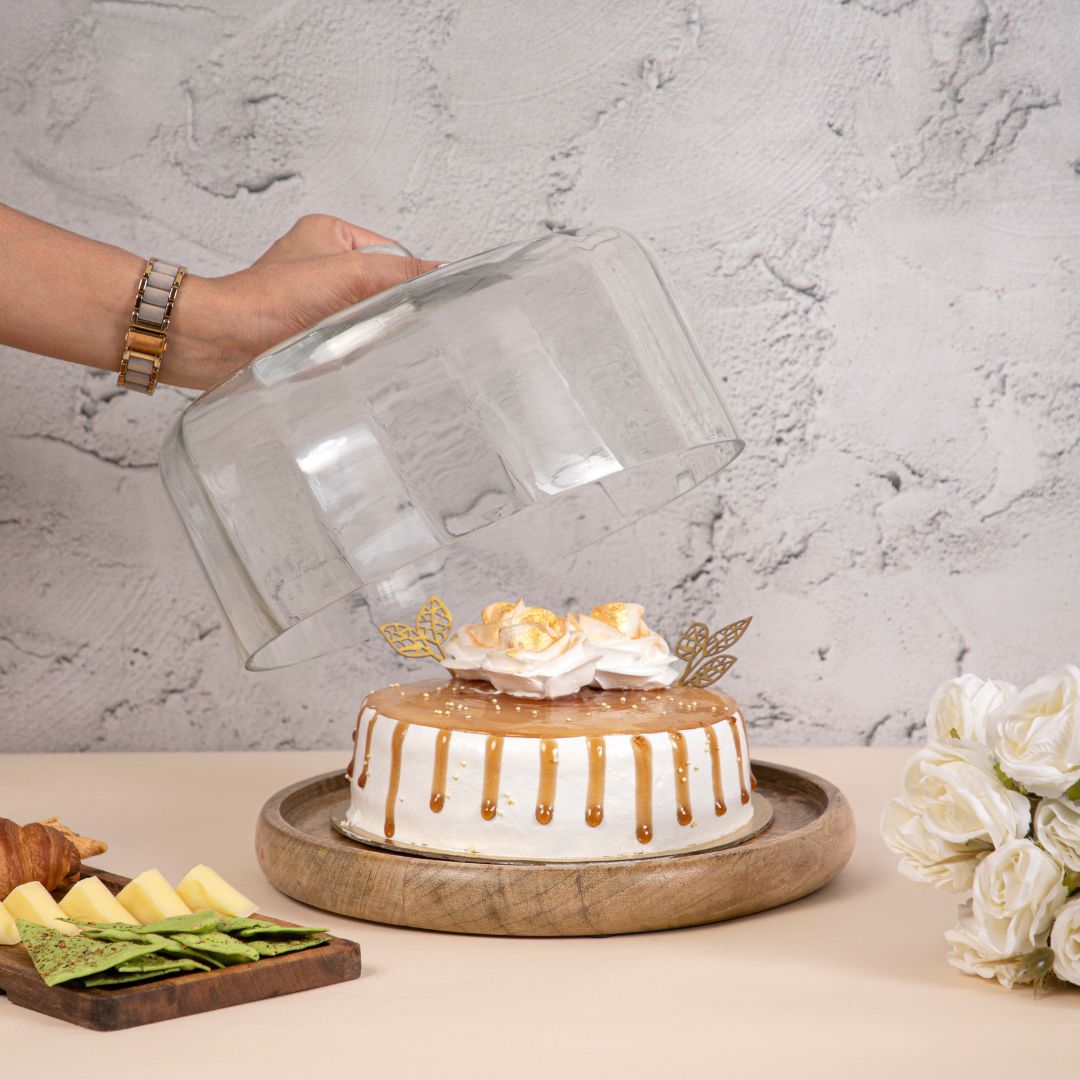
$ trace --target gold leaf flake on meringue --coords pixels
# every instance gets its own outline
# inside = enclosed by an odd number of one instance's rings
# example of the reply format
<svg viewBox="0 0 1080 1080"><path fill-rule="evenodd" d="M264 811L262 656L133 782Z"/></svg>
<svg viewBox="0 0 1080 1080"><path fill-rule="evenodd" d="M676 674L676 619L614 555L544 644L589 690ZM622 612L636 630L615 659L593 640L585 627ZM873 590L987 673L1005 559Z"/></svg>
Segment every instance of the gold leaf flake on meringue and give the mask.
<svg viewBox="0 0 1080 1080"><path fill-rule="evenodd" d="M608 602L596 606L592 609L591 617L610 626L626 637L631 638L643 636L642 631L649 633L643 622L643 609L640 605L623 602Z"/></svg>
<svg viewBox="0 0 1080 1080"><path fill-rule="evenodd" d="M521 603L521 599L515 603L513 602L500 601L487 605L483 610L481 614L481 619L484 624L496 624L503 620L516 606L516 603Z"/></svg>
<svg viewBox="0 0 1080 1080"><path fill-rule="evenodd" d="M536 624L547 629L553 638L561 637L565 631L565 625L563 620L553 612L548 609L540 607L527 607L519 617L519 621Z"/></svg>
<svg viewBox="0 0 1080 1080"><path fill-rule="evenodd" d="M549 632L544 626L529 622L520 622L504 628L501 637L509 655L515 655L522 652L537 653L545 651L563 635Z"/></svg>

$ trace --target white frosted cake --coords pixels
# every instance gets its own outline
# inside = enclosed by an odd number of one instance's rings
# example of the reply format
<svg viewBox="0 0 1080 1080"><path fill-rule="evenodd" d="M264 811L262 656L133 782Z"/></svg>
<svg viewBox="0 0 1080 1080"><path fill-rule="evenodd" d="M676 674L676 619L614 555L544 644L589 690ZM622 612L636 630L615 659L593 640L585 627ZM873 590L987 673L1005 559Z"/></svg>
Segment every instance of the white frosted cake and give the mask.
<svg viewBox="0 0 1080 1080"><path fill-rule="evenodd" d="M747 827L754 813L745 721L732 698L696 686L674 685L679 663L664 641L646 627L637 604L602 605L589 616L570 614L564 618L520 602L487 607L482 624L464 627L447 642L443 662L454 677L380 689L367 696L357 721L346 821L351 828L399 847L496 858L587 859L660 854L718 842Z"/></svg>

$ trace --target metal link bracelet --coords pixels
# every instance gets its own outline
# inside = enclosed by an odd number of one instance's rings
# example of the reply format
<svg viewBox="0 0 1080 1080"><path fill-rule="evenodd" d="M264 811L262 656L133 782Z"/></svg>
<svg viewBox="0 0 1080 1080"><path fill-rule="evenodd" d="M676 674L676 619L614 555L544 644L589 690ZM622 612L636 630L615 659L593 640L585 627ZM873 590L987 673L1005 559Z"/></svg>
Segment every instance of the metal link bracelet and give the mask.
<svg viewBox="0 0 1080 1080"><path fill-rule="evenodd" d="M130 324L125 336L125 345L117 381L117 385L151 395L156 387L163 357L166 350L169 324L178 291L188 268L153 259L148 260L139 285Z"/></svg>

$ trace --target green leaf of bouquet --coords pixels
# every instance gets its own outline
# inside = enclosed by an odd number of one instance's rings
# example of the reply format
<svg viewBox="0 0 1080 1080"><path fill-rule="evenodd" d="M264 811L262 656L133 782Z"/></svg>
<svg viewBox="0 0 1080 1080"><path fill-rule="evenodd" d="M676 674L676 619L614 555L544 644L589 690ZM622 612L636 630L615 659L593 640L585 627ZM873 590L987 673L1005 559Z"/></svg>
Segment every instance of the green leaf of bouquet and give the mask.
<svg viewBox="0 0 1080 1080"><path fill-rule="evenodd" d="M1065 797L1075 801L1080 801L1080 780L1079 780L1068 788L1065 793Z"/></svg>
<svg viewBox="0 0 1080 1080"><path fill-rule="evenodd" d="M1017 783L1005 774L998 762L994 760L993 767L995 774L1004 786L1009 790L1014 791L1019 790Z"/></svg>

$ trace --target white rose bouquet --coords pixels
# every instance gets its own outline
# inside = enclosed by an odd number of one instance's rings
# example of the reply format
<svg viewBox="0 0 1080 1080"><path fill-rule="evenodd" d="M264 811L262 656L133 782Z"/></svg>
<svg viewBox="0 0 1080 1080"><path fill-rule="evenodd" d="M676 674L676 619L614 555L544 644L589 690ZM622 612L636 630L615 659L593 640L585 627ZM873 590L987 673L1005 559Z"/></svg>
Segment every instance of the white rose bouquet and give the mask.
<svg viewBox="0 0 1080 1080"><path fill-rule="evenodd" d="M911 759L904 776L903 793L886 806L880 826L887 845L900 856L899 870L911 879L969 896L959 909L958 925L946 934L949 962L964 972L998 980L1007 987L1059 979L1080 985L1080 668L1070 665L1023 688L966 675L945 683L932 698L927 719L928 744Z"/></svg>

